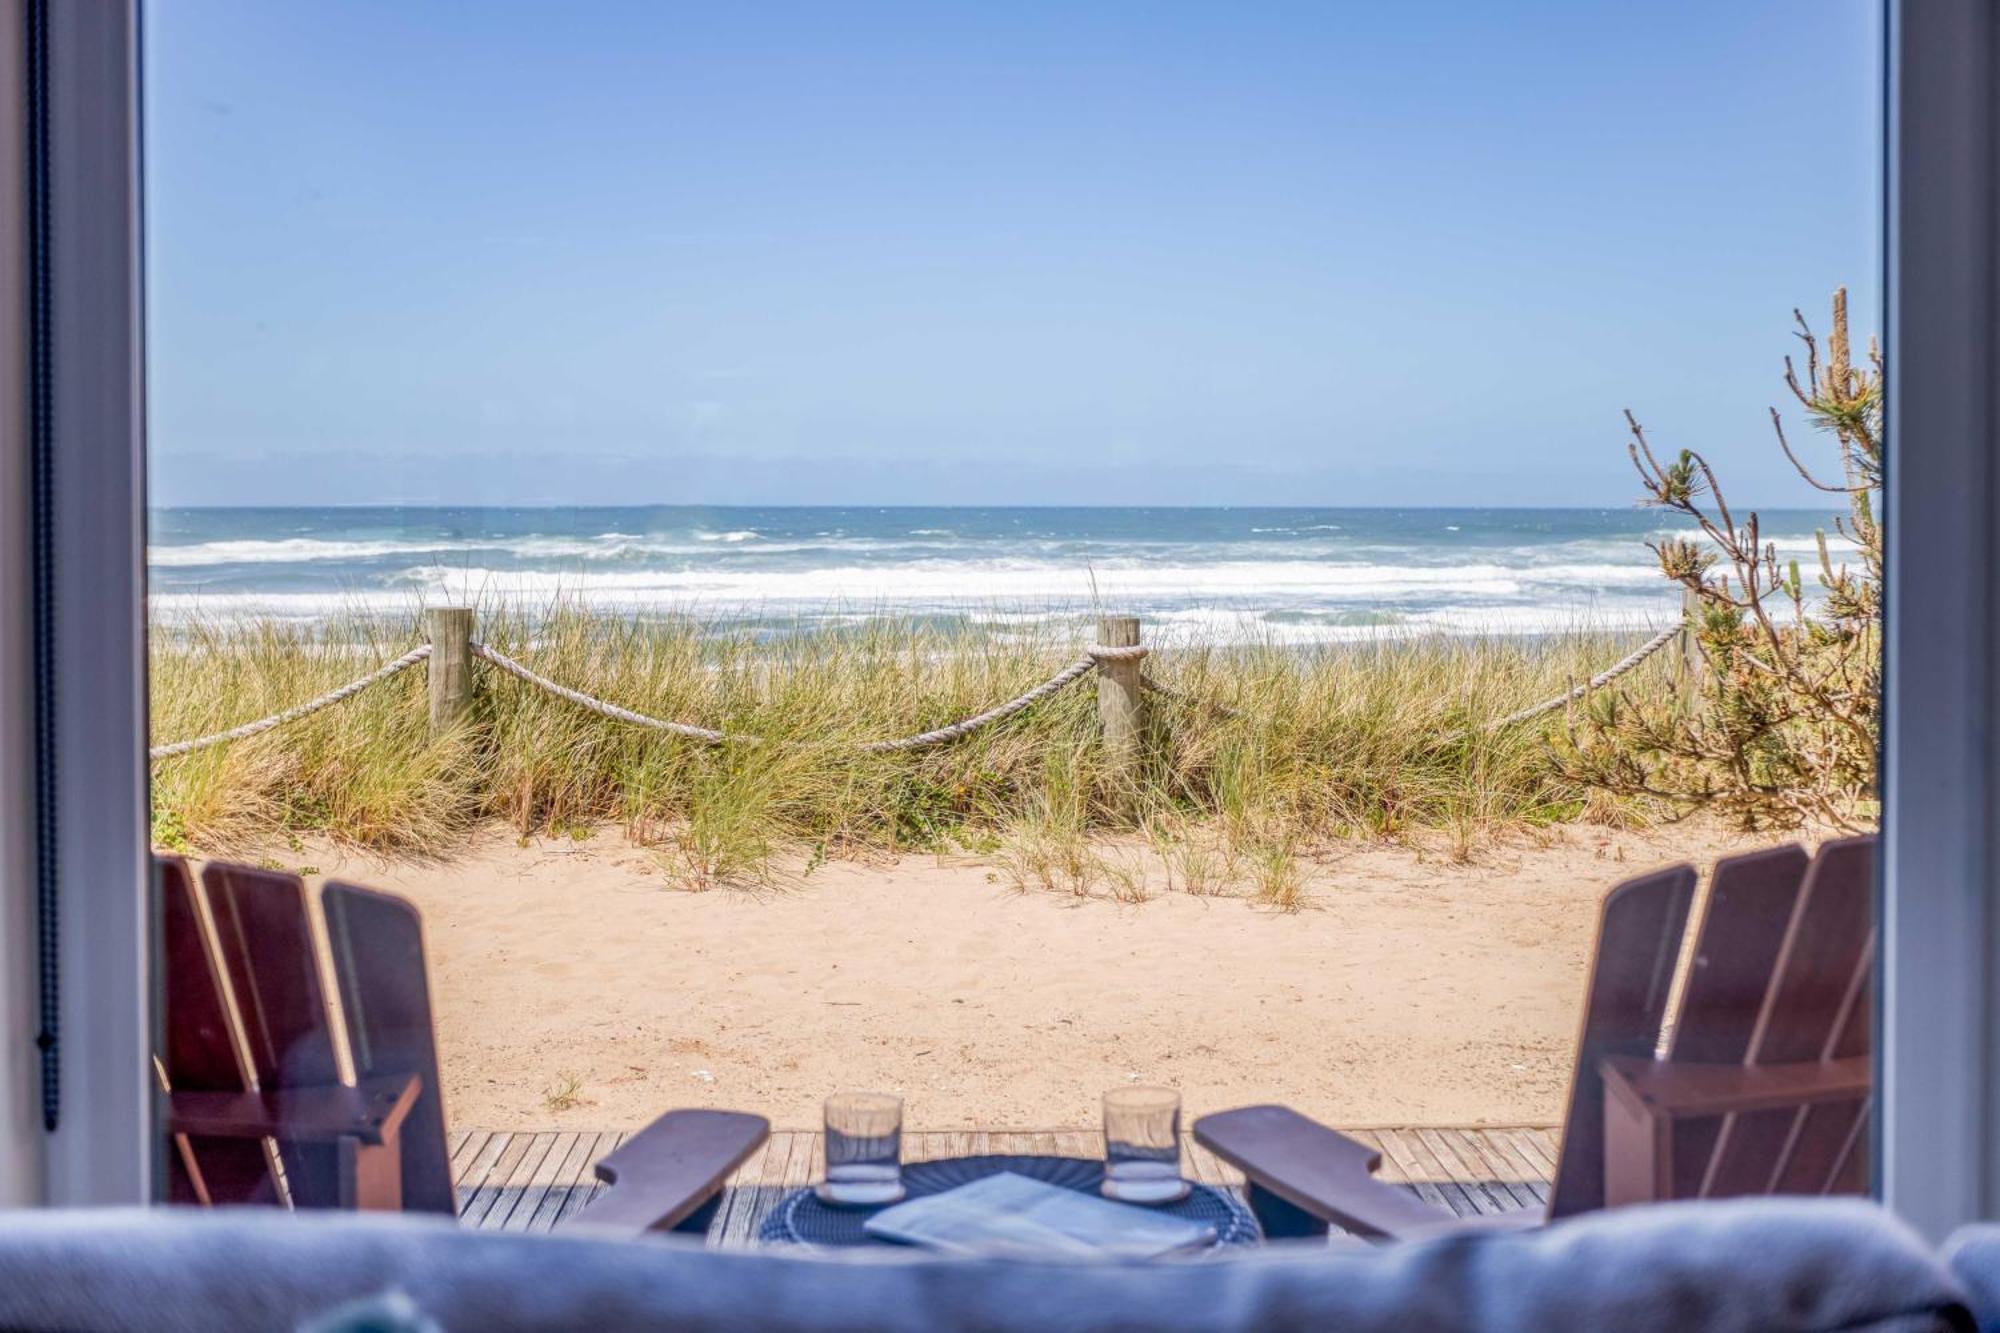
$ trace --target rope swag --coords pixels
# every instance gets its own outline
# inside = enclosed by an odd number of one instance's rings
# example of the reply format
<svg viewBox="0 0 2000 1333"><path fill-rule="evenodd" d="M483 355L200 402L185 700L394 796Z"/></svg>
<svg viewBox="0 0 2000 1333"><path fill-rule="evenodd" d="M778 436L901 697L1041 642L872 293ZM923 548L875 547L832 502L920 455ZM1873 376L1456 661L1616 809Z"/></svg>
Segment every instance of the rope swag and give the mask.
<svg viewBox="0 0 2000 1333"><path fill-rule="evenodd" d="M949 725L903 737L861 743L855 748L862 753L901 753L954 742L1024 711L1109 663L1137 662L1149 654L1147 647L1093 645L1086 653L1037 685L1007 701ZM675 735L704 744L764 745L764 738L648 716L550 680L484 642L470 643L471 654L529 685L613 721ZM262 733L344 701L432 656L433 646L424 644L343 686L275 714L213 734L153 747L148 756L155 760L171 758ZM1485 725L1488 733L1538 718L1570 703L1630 672L1675 639L1683 627L1676 625L1659 633L1621 660L1564 693ZM1140 682L1147 690L1185 705L1209 707L1225 718L1242 717L1240 710L1198 699L1144 675Z"/></svg>

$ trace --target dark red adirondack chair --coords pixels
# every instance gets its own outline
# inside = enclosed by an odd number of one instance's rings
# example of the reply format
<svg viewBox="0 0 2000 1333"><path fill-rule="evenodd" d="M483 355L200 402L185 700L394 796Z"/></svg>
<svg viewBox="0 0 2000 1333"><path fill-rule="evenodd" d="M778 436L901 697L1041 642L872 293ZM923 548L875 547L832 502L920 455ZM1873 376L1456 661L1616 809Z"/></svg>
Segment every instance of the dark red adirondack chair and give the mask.
<svg viewBox="0 0 2000 1333"><path fill-rule="evenodd" d="M1624 1203L1769 1194L1858 1194L1867 1188L1873 916L1871 901L1873 838L1827 842L1812 859L1794 845L1723 859L1716 868L1675 1014L1666 1024L1669 992L1680 964L1697 874L1684 864L1625 882L1610 892L1603 905L1563 1136L1546 1216L1527 1210L1516 1220L1531 1223ZM1204 1116L1193 1126L1196 1140L1243 1171L1268 1235L1323 1234L1330 1224L1364 1237L1392 1238L1450 1227L1453 1216L1372 1175L1381 1160L1376 1150L1281 1106L1256 1106Z"/></svg>
<svg viewBox="0 0 2000 1333"><path fill-rule="evenodd" d="M324 978L302 880L289 874L211 861L198 886L182 858L156 859L164 938L166 1021L159 1066L171 1136L171 1199L187 1204L290 1203L293 1207L387 1209L456 1214L419 914L402 898L347 884L328 882L321 893L333 984ZM769 1134L763 1117L709 1110L668 1111L597 1164L597 1177L611 1185L568 1224L633 1232L700 1225L727 1177ZM335 994L354 1083L342 1082L332 999Z"/></svg>

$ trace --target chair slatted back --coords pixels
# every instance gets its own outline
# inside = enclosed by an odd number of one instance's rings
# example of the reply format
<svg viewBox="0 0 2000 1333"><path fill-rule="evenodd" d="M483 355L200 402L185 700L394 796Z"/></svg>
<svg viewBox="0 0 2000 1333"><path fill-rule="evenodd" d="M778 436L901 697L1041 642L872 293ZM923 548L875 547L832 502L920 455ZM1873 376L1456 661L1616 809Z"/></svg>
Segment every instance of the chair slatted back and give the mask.
<svg viewBox="0 0 2000 1333"><path fill-rule="evenodd" d="M1598 1061L1610 1055L1651 1056L1658 1040L1697 878L1692 866L1678 865L1625 882L1608 893L1600 913L1599 928L1549 1213L1554 1219L1604 1206L1605 1196L1603 1084Z"/></svg>
<svg viewBox="0 0 2000 1333"><path fill-rule="evenodd" d="M186 1090L261 1090L282 1100L284 1090L327 1087L343 1081L337 1030L303 880L287 873L217 862L204 866L199 892L183 860L159 858L166 948L168 1022L164 1063L170 1087ZM357 1079L418 1074L423 1091L401 1126L403 1208L455 1214L420 921L411 905L390 895L334 883L321 895L351 1066ZM176 1196L191 1202L277 1202L279 1188L263 1145L238 1141L180 1141ZM339 1146L286 1141L281 1135L273 1144L283 1168L283 1190L295 1207L339 1207L342 1202Z"/></svg>
<svg viewBox="0 0 2000 1333"><path fill-rule="evenodd" d="M202 880L215 926L217 946L235 1001L257 1085L268 1093L282 1093L287 1087L320 1087L340 1083L340 1068L302 880L289 873L212 861L203 868ZM337 1206L340 1170L333 1146L279 1141L278 1147L291 1200L298 1207Z"/></svg>
<svg viewBox="0 0 2000 1333"><path fill-rule="evenodd" d="M207 941L194 879L185 861L177 856L159 856L155 862L166 979L162 1071L169 1089L206 1092L239 1092L253 1086L236 1045L223 983ZM208 1204L273 1203L279 1201L279 1187L264 1145L260 1143L176 1135L169 1161L170 1197L174 1202Z"/></svg>
<svg viewBox="0 0 2000 1333"><path fill-rule="evenodd" d="M1661 1059L1688 1064L1790 1065L1865 1056L1869 1052L1874 934L1872 899L1873 837L1829 841L1811 858L1794 845L1724 859L1718 863L1689 954L1684 984ZM1597 1063L1606 1055L1652 1056L1663 1029L1665 990L1681 951L1693 871L1678 867L1623 883L1606 898L1550 1213L1555 1219L1604 1204L1603 1086ZM1867 1097L1845 1101L1678 1120L1673 1125L1671 1198L1864 1192L1868 1182Z"/></svg>
<svg viewBox="0 0 2000 1333"><path fill-rule="evenodd" d="M1734 1064L1746 1058L1805 879L1810 859L1798 845L1786 845L1719 860L1708 888L1666 1054L1668 1059L1697 1063ZM1698 1196L1722 1126L1721 1116L1679 1120L1675 1127L1673 1198Z"/></svg>
<svg viewBox="0 0 2000 1333"><path fill-rule="evenodd" d="M401 1127L403 1209L456 1215L457 1207L450 1167L420 915L405 899L350 884L328 882L321 896L336 981L357 1079L419 1074L423 1091Z"/></svg>
<svg viewBox="0 0 2000 1333"><path fill-rule="evenodd" d="M1746 1064L1800 1063L1868 1053L1874 933L1872 899L1873 838L1851 838L1822 845L1807 874L1743 1058ZM1784 1192L1824 1194L1852 1176L1854 1155L1866 1153L1859 1125L1866 1118L1866 1100L1758 1112L1725 1118L1700 1191L1706 1198Z"/></svg>

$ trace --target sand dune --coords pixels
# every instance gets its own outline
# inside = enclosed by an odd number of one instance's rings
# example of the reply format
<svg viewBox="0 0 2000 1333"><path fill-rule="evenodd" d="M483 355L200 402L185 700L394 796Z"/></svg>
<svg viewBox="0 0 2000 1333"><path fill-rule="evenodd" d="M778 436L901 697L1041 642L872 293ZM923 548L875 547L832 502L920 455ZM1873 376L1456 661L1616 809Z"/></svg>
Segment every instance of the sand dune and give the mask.
<svg viewBox="0 0 2000 1333"><path fill-rule="evenodd" d="M386 861L313 846L304 858L331 874L407 893L426 913L449 1113L458 1126L636 1125L672 1105L720 1105L763 1112L782 1128L815 1126L820 1098L835 1088L882 1088L904 1093L911 1126L1051 1128L1092 1124L1102 1089L1134 1080L1180 1087L1190 1113L1274 1099L1345 1126L1559 1122L1596 904L1618 878L1677 858L1704 862L1742 843L1712 828L1685 826L1646 834L1571 827L1548 846L1517 842L1464 867L1402 848L1369 846L1331 853L1313 866L1307 910L1282 915L1243 901L1165 894L1135 905L1014 891L992 865L910 856L891 864L831 863L784 891L674 889L651 854L609 829L588 840L518 841L495 828L450 864ZM574 1082L577 1104L559 1108L549 1094Z"/></svg>

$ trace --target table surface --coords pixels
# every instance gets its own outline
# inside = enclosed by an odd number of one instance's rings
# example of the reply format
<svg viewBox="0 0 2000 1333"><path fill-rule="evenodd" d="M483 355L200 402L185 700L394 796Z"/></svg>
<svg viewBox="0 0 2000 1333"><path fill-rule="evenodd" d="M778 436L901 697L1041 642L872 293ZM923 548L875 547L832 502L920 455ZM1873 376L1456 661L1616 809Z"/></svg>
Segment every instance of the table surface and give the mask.
<svg viewBox="0 0 2000 1333"><path fill-rule="evenodd" d="M593 1165L629 1136L623 1129L571 1126L564 1128L454 1129L449 1140L463 1226L513 1232L547 1232L587 1205L600 1191ZM1383 1152L1380 1180L1405 1185L1420 1196L1461 1216L1499 1214L1527 1207L1545 1211L1559 1132L1547 1126L1467 1128L1343 1128L1343 1132ZM773 1129L770 1140L732 1175L708 1230L709 1243L727 1249L753 1245L766 1216L786 1195L824 1174L822 1140L817 1130ZM1103 1136L1094 1128L1026 1132L1012 1129L904 1130L904 1163L985 1154L1101 1156ZM1242 1176L1183 1133L1183 1170L1188 1179L1241 1192Z"/></svg>
<svg viewBox="0 0 2000 1333"><path fill-rule="evenodd" d="M995 1154L937 1159L904 1164L905 1200L935 1194L1004 1171L1096 1196L1105 1177L1103 1160L1068 1156ZM837 1247L890 1244L864 1231L864 1224L880 1207L834 1207L821 1201L810 1186L789 1192L765 1218L757 1239L767 1243L800 1243ZM1180 1201L1151 1207L1153 1212L1214 1226L1218 1244L1253 1244L1263 1239L1253 1216L1234 1192L1191 1180L1189 1194Z"/></svg>

